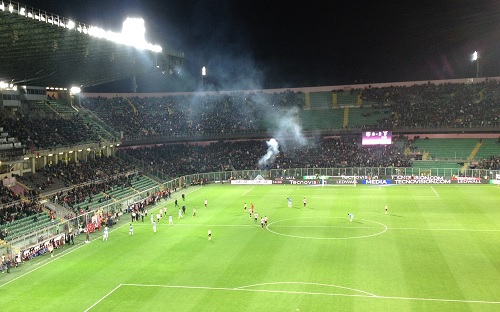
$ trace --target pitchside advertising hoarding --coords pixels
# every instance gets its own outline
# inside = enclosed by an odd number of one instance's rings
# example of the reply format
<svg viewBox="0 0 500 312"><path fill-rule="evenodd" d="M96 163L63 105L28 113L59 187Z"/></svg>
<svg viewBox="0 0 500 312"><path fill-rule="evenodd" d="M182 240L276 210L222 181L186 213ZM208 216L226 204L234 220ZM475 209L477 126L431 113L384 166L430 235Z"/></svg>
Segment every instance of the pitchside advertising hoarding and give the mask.
<svg viewBox="0 0 500 312"><path fill-rule="evenodd" d="M332 186L337 185L354 185L358 184L371 185L397 185L420 184L499 184L500 180L493 180L476 177L467 177L455 176L451 177L443 176L402 176L398 175L382 176L364 176L360 175L350 176L304 176L300 178L288 177L282 177L271 180L232 180L230 184L253 185L290 184L293 185L309 185L313 186L318 185L328 185Z"/></svg>
<svg viewBox="0 0 500 312"><path fill-rule="evenodd" d="M391 184L393 185L424 184L490 184L492 180L475 177L465 177L455 176L451 177L441 176L407 176L391 175L391 176L372 179L366 179L360 180L361 184L374 185L387 185Z"/></svg>
<svg viewBox="0 0 500 312"><path fill-rule="evenodd" d="M490 183L500 185L500 173L498 173L495 175L495 179L491 181L493 182Z"/></svg>

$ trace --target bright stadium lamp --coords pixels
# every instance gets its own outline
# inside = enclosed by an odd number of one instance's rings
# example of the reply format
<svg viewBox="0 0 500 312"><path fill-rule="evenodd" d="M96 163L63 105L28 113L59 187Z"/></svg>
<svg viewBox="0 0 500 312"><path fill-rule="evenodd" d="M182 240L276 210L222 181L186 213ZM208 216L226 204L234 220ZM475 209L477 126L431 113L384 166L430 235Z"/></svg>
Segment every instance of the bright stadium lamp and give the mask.
<svg viewBox="0 0 500 312"><path fill-rule="evenodd" d="M71 21L73 20L68 20L67 24L66 25L67 28L70 29L74 29L75 25L75 22Z"/></svg>
<svg viewBox="0 0 500 312"><path fill-rule="evenodd" d="M202 88L204 85L204 78L206 75L206 68L204 65L202 68Z"/></svg>
<svg viewBox="0 0 500 312"><path fill-rule="evenodd" d="M70 88L70 93L73 94L79 94L81 92L81 88L79 87L74 86Z"/></svg>
<svg viewBox="0 0 500 312"><path fill-rule="evenodd" d="M472 56L472 61L475 61L476 63L476 78L480 77L479 76L479 56L477 51L474 51L473 55Z"/></svg>

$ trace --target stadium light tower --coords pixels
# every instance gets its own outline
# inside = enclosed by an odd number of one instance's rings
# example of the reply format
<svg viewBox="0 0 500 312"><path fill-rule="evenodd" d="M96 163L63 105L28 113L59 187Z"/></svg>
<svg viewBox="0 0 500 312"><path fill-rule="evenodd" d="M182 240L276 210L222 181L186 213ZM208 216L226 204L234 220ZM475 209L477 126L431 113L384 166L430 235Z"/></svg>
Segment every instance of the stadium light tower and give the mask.
<svg viewBox="0 0 500 312"><path fill-rule="evenodd" d="M204 87L204 78L206 75L206 67L204 66L203 65L201 73L202 75L202 87Z"/></svg>
<svg viewBox="0 0 500 312"><path fill-rule="evenodd" d="M479 56L477 51L474 51L473 55L472 56L472 60L476 62L476 78L480 77L479 76Z"/></svg>

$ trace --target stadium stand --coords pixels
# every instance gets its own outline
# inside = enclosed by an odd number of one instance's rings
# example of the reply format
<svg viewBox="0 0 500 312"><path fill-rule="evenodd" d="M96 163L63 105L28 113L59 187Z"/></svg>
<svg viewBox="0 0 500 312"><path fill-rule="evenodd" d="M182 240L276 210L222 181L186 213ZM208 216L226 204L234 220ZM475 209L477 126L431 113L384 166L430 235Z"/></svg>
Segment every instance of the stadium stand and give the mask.
<svg viewBox="0 0 500 312"><path fill-rule="evenodd" d="M428 152L428 158L423 160L442 160L449 161L447 160L466 161L473 150L478 140L476 139L427 139L418 139L414 141L414 149L423 154Z"/></svg>
<svg viewBox="0 0 500 312"><path fill-rule="evenodd" d="M390 117L391 113L390 109L377 108L365 107L360 108L349 108L349 116L347 124L347 127L367 129L378 129L382 121Z"/></svg>
<svg viewBox="0 0 500 312"><path fill-rule="evenodd" d="M159 187L160 182L148 174L161 172L163 177L174 178L202 172L237 171L262 169L257 163L267 149L266 140L284 125L276 121L285 117L288 124L297 124L308 144L284 144L275 162L263 169L291 168L413 167L431 171L435 169L457 170L470 163L470 167L499 170L499 141L490 137L478 144L481 131L476 138L452 139L425 139L407 140L404 132L424 130L422 135L440 129L460 133L475 127L488 130L499 126L498 119L500 110L497 99L500 89L499 84L490 80L473 85L459 84L430 84L409 86L373 87L348 91L334 91L315 92L283 90L274 92L244 91L211 94L165 94L143 97L137 96L89 97L83 96L75 108L67 103L53 100L29 102L17 112L8 112L0 120L5 132L20 142L26 149L32 170L16 176L20 197L35 199L38 208L38 197L48 197L52 206L42 205L38 213L48 213L55 207L63 211L57 216L70 218L137 195ZM12 197L2 209L2 227L11 233L7 238L24 234L34 227L25 226L19 231L11 224L14 220L28 218L29 225L30 212L14 213L19 206ZM386 146L360 146L359 131L367 128L391 129L394 133L394 144ZM106 142L115 142L123 134L122 147L115 148L100 146ZM74 145L80 150L73 158L66 152ZM161 144L147 145L150 138L161 139ZM124 143L133 138L136 146L132 149ZM57 150L60 157L50 156ZM97 144L87 150L86 144Z"/></svg>

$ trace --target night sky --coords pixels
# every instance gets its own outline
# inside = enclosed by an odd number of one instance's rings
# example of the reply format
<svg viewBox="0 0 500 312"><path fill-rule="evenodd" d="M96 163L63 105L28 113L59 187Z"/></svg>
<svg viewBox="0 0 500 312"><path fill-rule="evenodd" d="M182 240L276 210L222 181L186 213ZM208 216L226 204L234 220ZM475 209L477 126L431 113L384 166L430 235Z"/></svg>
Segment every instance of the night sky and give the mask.
<svg viewBox="0 0 500 312"><path fill-rule="evenodd" d="M123 20L128 16L145 18L148 41L185 53L186 63L182 77L192 83L200 80L202 65L207 67L206 87L220 90L239 89L300 87L366 83L463 78L476 76L476 64L471 58L473 51L479 51L479 76L500 76L500 3L496 1L465 0L359 1L305 1L293 4L288 1L252 1L218 0L207 1L173 0L125 0L87 1L52 0L48 1L25 1L21 3L85 23L116 31L120 31Z"/></svg>

